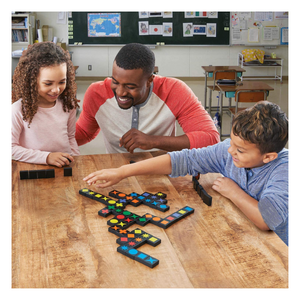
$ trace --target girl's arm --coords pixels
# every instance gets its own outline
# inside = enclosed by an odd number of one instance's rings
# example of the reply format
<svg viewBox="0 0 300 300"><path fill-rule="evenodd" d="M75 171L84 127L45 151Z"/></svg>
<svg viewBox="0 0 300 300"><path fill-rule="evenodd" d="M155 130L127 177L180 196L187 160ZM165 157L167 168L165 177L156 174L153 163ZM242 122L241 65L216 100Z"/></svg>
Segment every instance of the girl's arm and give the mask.
<svg viewBox="0 0 300 300"><path fill-rule="evenodd" d="M75 138L76 124L76 109L75 107L70 113L68 121L68 132L69 142L71 150L71 154L74 155L80 155L80 153L78 145Z"/></svg>
<svg viewBox="0 0 300 300"><path fill-rule="evenodd" d="M169 175L172 171L171 160L170 155L166 154L164 155L138 162L137 163L124 165L118 168L106 169L100 170L90 174L82 180L87 182L89 185L94 184L97 186L95 187L104 188L113 185L117 183L123 179L131 176L146 175L154 174L161 175ZM98 181L102 181L102 183L95 184Z"/></svg>
<svg viewBox="0 0 300 300"><path fill-rule="evenodd" d="M67 153L58 152L40 151L42 150L32 149L26 148L20 145L20 137L21 133L24 129L22 115L20 111L17 106L19 104L13 104L12 107L12 158L16 160L21 161L28 163L43 164L47 164L54 165L58 167L61 167L65 165L69 165L69 161L73 161L72 156Z"/></svg>
<svg viewBox="0 0 300 300"><path fill-rule="evenodd" d="M12 105L12 126L11 130L12 134L12 157L13 159L29 163L43 164L47 164L46 160L50 152L41 151L39 150L29 149L25 148L20 145L20 136L23 129L23 123L21 110L19 107L21 104L17 102Z"/></svg>

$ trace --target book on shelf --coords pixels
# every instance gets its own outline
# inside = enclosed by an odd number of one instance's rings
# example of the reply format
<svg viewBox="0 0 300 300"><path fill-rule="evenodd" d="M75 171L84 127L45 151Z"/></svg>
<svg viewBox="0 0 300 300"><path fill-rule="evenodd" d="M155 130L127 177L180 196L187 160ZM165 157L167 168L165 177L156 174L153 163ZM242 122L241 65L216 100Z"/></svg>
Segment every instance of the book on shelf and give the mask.
<svg viewBox="0 0 300 300"><path fill-rule="evenodd" d="M28 42L28 32L23 30L13 29L12 32L12 42Z"/></svg>
<svg viewBox="0 0 300 300"><path fill-rule="evenodd" d="M19 28L21 29L28 28L27 17L25 18L14 18L12 21L12 28Z"/></svg>

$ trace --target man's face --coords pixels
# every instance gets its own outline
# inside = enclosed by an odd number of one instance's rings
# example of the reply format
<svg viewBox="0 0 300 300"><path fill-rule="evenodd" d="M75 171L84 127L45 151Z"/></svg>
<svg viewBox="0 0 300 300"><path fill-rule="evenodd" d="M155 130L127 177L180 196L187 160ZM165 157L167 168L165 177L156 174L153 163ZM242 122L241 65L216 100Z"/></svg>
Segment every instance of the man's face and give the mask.
<svg viewBox="0 0 300 300"><path fill-rule="evenodd" d="M124 109L128 109L133 106L139 104L143 103L147 98L149 93L149 89L154 76L152 74L149 78L144 74L142 69L126 70L121 68L117 66L116 62L114 61L112 73L112 77L111 88L115 95L115 97L120 108Z"/></svg>

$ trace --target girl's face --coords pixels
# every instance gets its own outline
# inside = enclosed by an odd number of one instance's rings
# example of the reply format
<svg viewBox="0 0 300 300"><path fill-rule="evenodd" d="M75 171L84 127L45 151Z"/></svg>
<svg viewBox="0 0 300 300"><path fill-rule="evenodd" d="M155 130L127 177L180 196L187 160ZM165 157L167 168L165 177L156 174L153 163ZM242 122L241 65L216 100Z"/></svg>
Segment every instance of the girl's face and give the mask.
<svg viewBox="0 0 300 300"><path fill-rule="evenodd" d="M67 67L66 63L61 63L63 64L44 67L40 68L39 73L37 80L38 88L38 106L43 107L53 107L59 95L63 92L66 87L67 75Z"/></svg>

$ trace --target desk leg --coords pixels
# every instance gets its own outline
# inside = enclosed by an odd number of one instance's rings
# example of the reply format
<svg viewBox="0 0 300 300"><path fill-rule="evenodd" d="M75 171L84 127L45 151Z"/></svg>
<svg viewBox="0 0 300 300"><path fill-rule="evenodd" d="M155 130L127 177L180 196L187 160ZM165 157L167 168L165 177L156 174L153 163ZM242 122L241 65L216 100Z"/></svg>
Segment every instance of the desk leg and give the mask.
<svg viewBox="0 0 300 300"><path fill-rule="evenodd" d="M212 89L210 89L209 101L208 108L209 115L211 115L211 111L212 97Z"/></svg>
<svg viewBox="0 0 300 300"><path fill-rule="evenodd" d="M206 111L207 108L207 72L205 72L205 79L204 94L204 107Z"/></svg>
<svg viewBox="0 0 300 300"><path fill-rule="evenodd" d="M220 138L222 138L222 124L223 126L222 122L223 108L223 92L219 92L220 106Z"/></svg>
<svg viewBox="0 0 300 300"><path fill-rule="evenodd" d="M281 61L280 74L281 74L280 77L280 81L282 84L283 80L282 76L283 70L283 59L281 59L280 63Z"/></svg>

